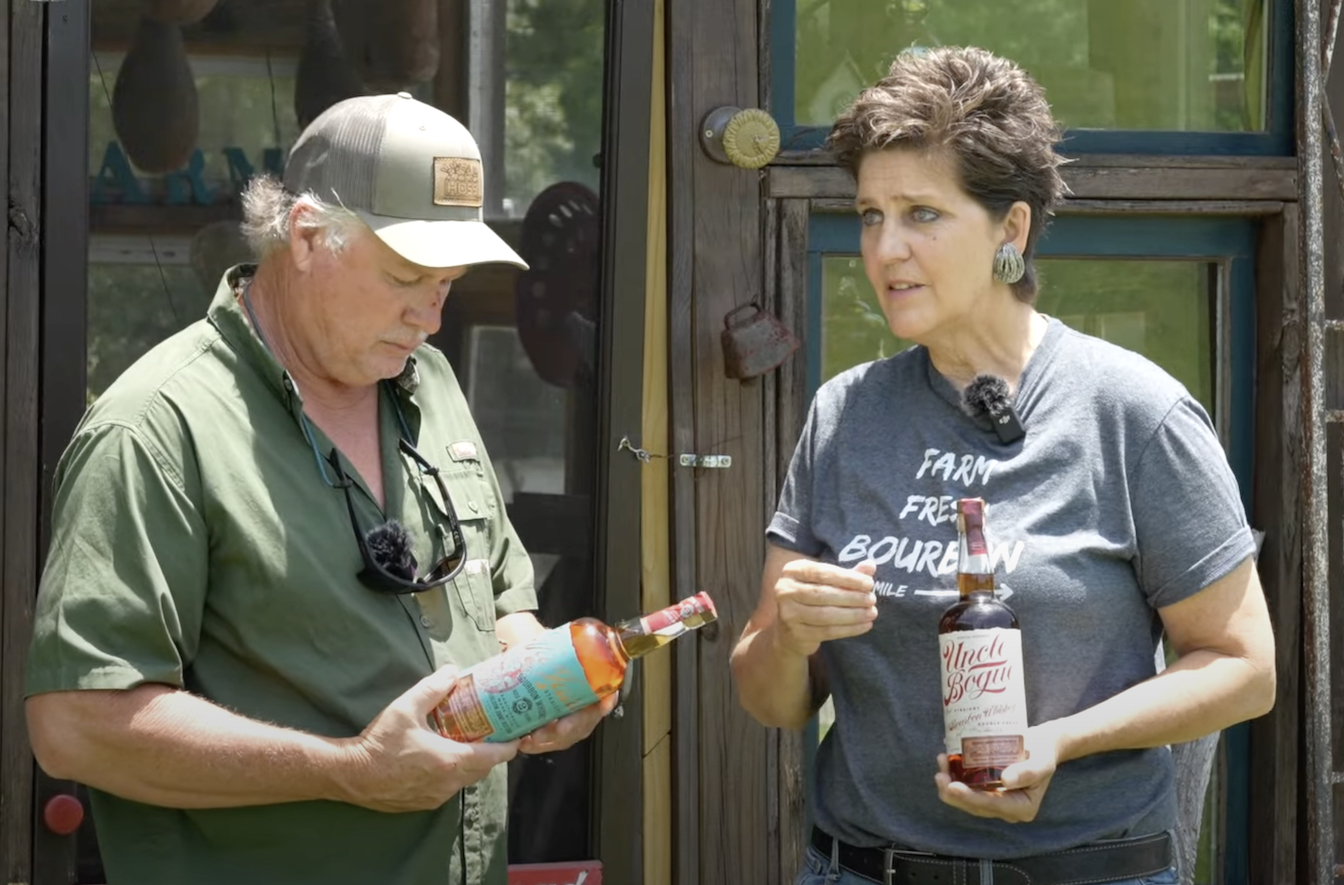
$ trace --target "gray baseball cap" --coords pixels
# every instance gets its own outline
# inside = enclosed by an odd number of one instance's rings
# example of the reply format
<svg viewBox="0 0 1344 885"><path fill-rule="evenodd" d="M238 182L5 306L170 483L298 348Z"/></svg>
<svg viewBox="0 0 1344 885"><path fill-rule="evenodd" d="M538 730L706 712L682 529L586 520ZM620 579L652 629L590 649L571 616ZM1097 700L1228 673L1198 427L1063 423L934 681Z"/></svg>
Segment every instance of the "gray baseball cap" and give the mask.
<svg viewBox="0 0 1344 885"><path fill-rule="evenodd" d="M527 265L483 220L483 172L479 149L469 131L453 117L404 93L349 98L333 105L312 121L292 148L284 172L284 186L294 194L309 194L353 211L393 250L414 264L438 268L502 261L526 269Z"/></svg>

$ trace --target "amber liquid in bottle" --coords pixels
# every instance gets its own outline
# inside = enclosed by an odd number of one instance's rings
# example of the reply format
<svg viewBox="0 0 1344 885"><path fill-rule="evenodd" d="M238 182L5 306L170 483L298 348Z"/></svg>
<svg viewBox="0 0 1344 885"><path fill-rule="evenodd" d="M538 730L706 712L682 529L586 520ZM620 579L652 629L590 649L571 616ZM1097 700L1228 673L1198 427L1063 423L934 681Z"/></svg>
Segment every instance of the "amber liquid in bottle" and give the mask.
<svg viewBox="0 0 1344 885"><path fill-rule="evenodd" d="M1016 614L996 596L997 585L984 532L985 504L979 497L958 500L959 560L957 581L960 599L945 611L938 625L947 752L951 778L978 790L1003 790L1002 775L1006 767L1025 758L1026 709L1021 656L1021 633Z"/></svg>
<svg viewBox="0 0 1344 885"><path fill-rule="evenodd" d="M716 610L708 596L704 592L644 617L623 621L613 626L591 617L579 618L550 630L524 645L504 652L463 672L431 715L432 725L444 736L459 742L511 740L618 691L624 682L630 661L669 643L688 632L716 620Z"/></svg>

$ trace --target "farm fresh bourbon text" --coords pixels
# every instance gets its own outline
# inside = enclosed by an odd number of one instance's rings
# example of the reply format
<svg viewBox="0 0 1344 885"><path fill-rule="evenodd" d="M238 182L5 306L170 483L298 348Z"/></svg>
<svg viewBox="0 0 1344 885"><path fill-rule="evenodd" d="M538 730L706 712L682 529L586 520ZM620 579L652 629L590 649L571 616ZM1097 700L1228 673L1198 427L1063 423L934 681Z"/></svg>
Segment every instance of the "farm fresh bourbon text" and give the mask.
<svg viewBox="0 0 1344 885"><path fill-rule="evenodd" d="M1014 612L995 596L996 584L985 536L985 502L978 497L958 500L959 563L957 580L961 598L942 615L939 627L940 667L946 746L951 777L977 790L1002 790L1002 772L1008 766L1026 758L1025 745L1027 721L1020 627Z"/></svg>

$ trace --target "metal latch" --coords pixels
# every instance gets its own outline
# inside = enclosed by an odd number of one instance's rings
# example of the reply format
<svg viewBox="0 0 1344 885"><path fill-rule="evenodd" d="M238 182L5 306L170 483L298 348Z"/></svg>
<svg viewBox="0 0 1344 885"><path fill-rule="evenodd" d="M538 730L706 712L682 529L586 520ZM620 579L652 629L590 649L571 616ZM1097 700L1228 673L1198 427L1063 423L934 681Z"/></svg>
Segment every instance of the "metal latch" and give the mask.
<svg viewBox="0 0 1344 885"><path fill-rule="evenodd" d="M684 453L678 456L677 462L679 466L685 467L723 469L731 467L732 457L728 455L697 455L693 453ZM644 463L649 463L652 458L665 458L665 455L651 453L633 444L628 437L623 437L618 443L618 450L630 451L637 459Z"/></svg>
<svg viewBox="0 0 1344 885"><path fill-rule="evenodd" d="M679 456L679 465L685 467L724 469L731 467L732 459L730 455L699 455L686 453Z"/></svg>

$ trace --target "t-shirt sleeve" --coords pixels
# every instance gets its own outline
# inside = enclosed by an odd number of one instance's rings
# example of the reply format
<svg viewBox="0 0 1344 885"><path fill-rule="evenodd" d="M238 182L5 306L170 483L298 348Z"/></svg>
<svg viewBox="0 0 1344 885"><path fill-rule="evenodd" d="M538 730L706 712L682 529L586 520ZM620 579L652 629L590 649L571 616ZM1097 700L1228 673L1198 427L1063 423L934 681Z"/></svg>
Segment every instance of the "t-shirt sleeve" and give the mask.
<svg viewBox="0 0 1344 885"><path fill-rule="evenodd" d="M822 545L814 532L814 480L816 469L818 414L818 404L814 400L792 457L787 475L778 500L776 511L767 529L767 539L782 547L815 558L822 553Z"/></svg>
<svg viewBox="0 0 1344 885"><path fill-rule="evenodd" d="M1228 574L1256 551L1253 536L1247 523L1238 485L1206 411L1194 400L1185 396L1172 407L1144 448L1131 478L1132 509L1137 547L1135 566L1141 587L1153 607L1163 607L1185 599Z"/></svg>
<svg viewBox="0 0 1344 885"><path fill-rule="evenodd" d="M82 431L68 447L58 471L52 519L52 537L39 588L25 687L29 695L61 690L129 689L148 682L184 686L184 673L196 654L207 586L208 534L196 500L186 493L183 479L163 455L133 429L122 425L105 425Z"/></svg>

